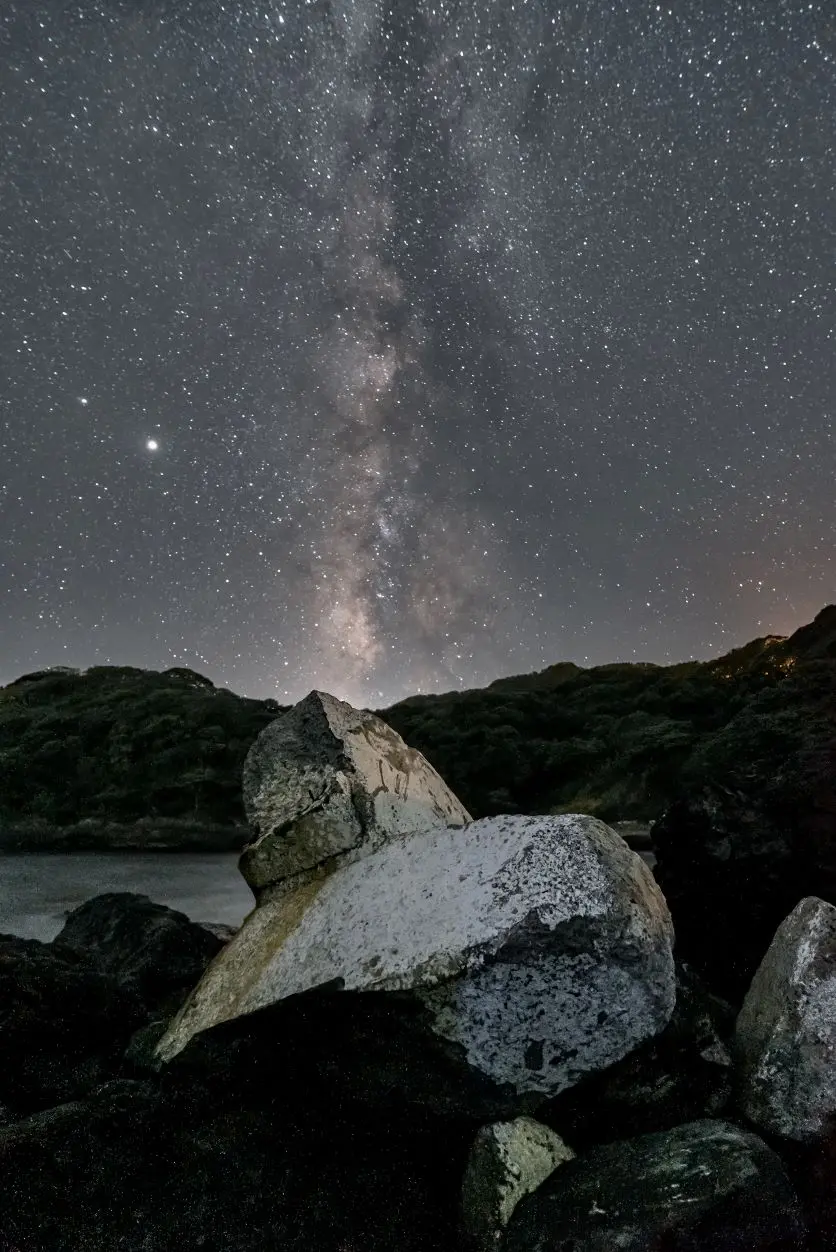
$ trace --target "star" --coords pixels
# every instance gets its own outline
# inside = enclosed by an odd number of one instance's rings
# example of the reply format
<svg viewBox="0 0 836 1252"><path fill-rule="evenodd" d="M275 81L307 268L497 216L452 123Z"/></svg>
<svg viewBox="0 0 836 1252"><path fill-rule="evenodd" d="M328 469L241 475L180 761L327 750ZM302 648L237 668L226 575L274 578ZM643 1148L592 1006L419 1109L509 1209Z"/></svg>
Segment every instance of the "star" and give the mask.
<svg viewBox="0 0 836 1252"><path fill-rule="evenodd" d="M59 660L89 667L110 656L162 670L184 655L200 657L211 680L247 695L294 698L317 686L360 703L486 683L560 662L676 661L717 655L762 633L788 634L833 598L835 541L827 449L832 445L833 196L832 191L833 44L828 0L723 4L694 0L675 5L389 0L326 7L316 4L128 4L108 0L79 8L56 0L6 0L0 10L9 85L0 114L4 177L13 194L0 202L2 546L0 586L13 645L0 651L0 683Z"/></svg>

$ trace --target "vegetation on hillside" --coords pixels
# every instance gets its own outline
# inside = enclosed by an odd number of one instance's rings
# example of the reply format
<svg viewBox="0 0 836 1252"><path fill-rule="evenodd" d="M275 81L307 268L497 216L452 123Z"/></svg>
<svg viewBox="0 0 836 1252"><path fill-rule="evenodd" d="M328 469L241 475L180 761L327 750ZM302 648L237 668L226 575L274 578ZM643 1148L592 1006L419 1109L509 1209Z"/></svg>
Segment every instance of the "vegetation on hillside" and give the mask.
<svg viewBox="0 0 836 1252"><path fill-rule="evenodd" d="M90 838L75 830L75 844L96 843L96 829L142 822L146 830L170 826L175 841L188 828L239 828L243 832L244 818L240 781L244 755L259 732L280 710L275 701L248 699L214 687L211 681L189 669L177 668L160 673L136 668L98 666L83 672L62 667L26 675L0 690L0 831L23 825L32 836L85 824Z"/></svg>
<svg viewBox="0 0 836 1252"><path fill-rule="evenodd" d="M537 674L501 680L485 690L410 698L380 713L413 746L423 751L476 817L499 812L588 812L606 819L654 819L682 791L710 781L726 786L772 788L785 804L802 788L811 760L832 751L836 657L836 608L830 608L788 640L772 637L756 641L713 662L674 665L614 664L586 670L565 663ZM77 847L84 843L78 828L138 823L147 831L162 827L242 831L241 768L251 741L281 710L275 701L240 698L187 668L155 672L126 667L97 667L81 672L63 667L24 676L0 690L0 837L13 828L74 830Z"/></svg>
<svg viewBox="0 0 836 1252"><path fill-rule="evenodd" d="M806 686L791 700L787 683L797 664L782 640L759 640L712 663L695 662L666 667L644 664L613 664L590 669L556 666L542 674L506 680L484 690L434 697L413 697L382 713L411 745L423 751L476 816L499 812L585 812L607 819L655 819L687 779L692 786L715 764L708 748L721 735L734 742L739 718L767 693L776 692L778 708L784 708L784 692L791 707L784 716L800 733L803 729Z"/></svg>

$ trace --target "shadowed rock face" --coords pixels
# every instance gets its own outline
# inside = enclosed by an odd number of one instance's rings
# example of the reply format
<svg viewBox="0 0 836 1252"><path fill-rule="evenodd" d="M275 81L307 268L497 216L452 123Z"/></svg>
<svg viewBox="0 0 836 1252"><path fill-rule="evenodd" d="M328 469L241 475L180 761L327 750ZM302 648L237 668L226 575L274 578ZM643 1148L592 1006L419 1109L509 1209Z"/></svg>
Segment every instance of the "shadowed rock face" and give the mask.
<svg viewBox="0 0 836 1252"><path fill-rule="evenodd" d="M802 900L781 925L755 975L736 1024L735 1051L740 1073L740 1103L747 1117L762 1130L806 1143L824 1134L836 1116L836 907L813 897Z"/></svg>
<svg viewBox="0 0 836 1252"><path fill-rule="evenodd" d="M467 1144L461 1129L447 1122L430 1125L413 1116L371 1116L363 1107L349 1107L317 1090L313 1077L302 1087L288 1071L264 1065L255 1084L241 1086L227 1067L198 1079L111 1082L87 1100L61 1106L0 1129L0 1247L5 1252L193 1252L267 1252L459 1252L456 1224L458 1189Z"/></svg>
<svg viewBox="0 0 836 1252"><path fill-rule="evenodd" d="M131 1033L145 1021L145 1010L133 987L123 985L116 977L67 948L2 934L0 938L0 1104L17 1117L63 1101L79 1098L114 1072Z"/></svg>
<svg viewBox="0 0 836 1252"><path fill-rule="evenodd" d="M250 749L243 769L244 806L255 838L241 857L241 872L256 892L352 852L369 851L395 835L466 825L471 817L422 754L408 747L398 734L373 714L357 710L327 694L314 691L285 715L267 726Z"/></svg>
<svg viewBox="0 0 836 1252"><path fill-rule="evenodd" d="M802 1252L806 1230L796 1196L778 1156L759 1138L727 1122L706 1120L689 1123L664 1133L647 1135L597 1148L557 1169L536 1193L522 1200L510 1220L502 1252L611 1252L616 1248L639 1252L690 1252L696 1248L722 1252Z"/></svg>
<svg viewBox="0 0 836 1252"><path fill-rule="evenodd" d="M523 1100L556 1094L590 1071L604 1067L664 1028L674 1007L672 932L666 905L646 866L614 833L596 819L580 816L486 818L461 830L438 829L400 839L258 907L210 968L157 1049L163 1061L175 1056L197 1032L317 989L400 994L421 1011L422 1029L457 1058L463 1094L476 1076L512 1108Z"/></svg>
<svg viewBox="0 0 836 1252"><path fill-rule="evenodd" d="M704 744L689 765L687 786L650 832L658 861L654 872L668 902L676 930L678 955L696 968L715 990L740 1004L778 926L802 898L812 895L836 905L836 666L824 659L802 660L793 668L793 652L787 651L788 676L776 687L764 690ZM816 622L810 649L827 649L833 614L829 611Z"/></svg>
<svg viewBox="0 0 836 1252"><path fill-rule="evenodd" d="M105 893L94 897L70 913L55 942L95 961L100 967L121 980L135 985L149 1005L157 1005L168 997L183 997L197 982L209 962L223 948L224 940L210 930L190 920L185 914L154 902L144 895L132 893Z"/></svg>
<svg viewBox="0 0 836 1252"><path fill-rule="evenodd" d="M593 1146L641 1134L665 1131L685 1122L725 1116L733 1096L733 1073L730 1038L734 1030L735 1012L733 1006L713 996L688 967L677 966L676 1006L666 1029L605 1070L592 1074L536 1111L539 1119L559 1130L580 1154Z"/></svg>

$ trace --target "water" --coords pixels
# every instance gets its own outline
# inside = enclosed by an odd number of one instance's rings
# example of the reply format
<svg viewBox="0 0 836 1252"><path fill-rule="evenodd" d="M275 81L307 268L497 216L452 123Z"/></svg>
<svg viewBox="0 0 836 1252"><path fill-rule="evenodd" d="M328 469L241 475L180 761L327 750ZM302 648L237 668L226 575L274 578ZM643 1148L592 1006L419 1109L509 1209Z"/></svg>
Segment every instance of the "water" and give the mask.
<svg viewBox="0 0 836 1252"><path fill-rule="evenodd" d="M219 922L237 926L254 906L252 894L237 869L237 855L220 853L144 853L0 854L0 931L49 942L63 926L65 914L91 897L107 891L131 891L149 896L153 900L181 911L197 922Z"/></svg>
<svg viewBox="0 0 836 1252"><path fill-rule="evenodd" d="M253 896L237 869L237 855L225 853L90 853L0 854L0 932L51 941L63 926L65 914L92 896L109 891L134 891L183 912L197 922L219 922L237 926L254 906ZM652 866L655 859L650 852L640 854Z"/></svg>

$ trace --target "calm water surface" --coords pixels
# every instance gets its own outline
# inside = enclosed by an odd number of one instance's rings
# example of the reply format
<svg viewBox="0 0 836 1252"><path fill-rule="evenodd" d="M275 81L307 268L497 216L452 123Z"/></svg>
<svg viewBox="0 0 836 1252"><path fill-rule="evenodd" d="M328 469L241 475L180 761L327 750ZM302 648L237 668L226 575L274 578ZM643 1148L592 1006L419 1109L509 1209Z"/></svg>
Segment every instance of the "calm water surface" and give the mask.
<svg viewBox="0 0 836 1252"><path fill-rule="evenodd" d="M62 927L66 912L101 892L126 891L145 894L155 901L181 911L197 922L221 922L237 926L254 906L253 896L237 869L237 855L218 853L144 853L0 854L0 932L49 941Z"/></svg>

